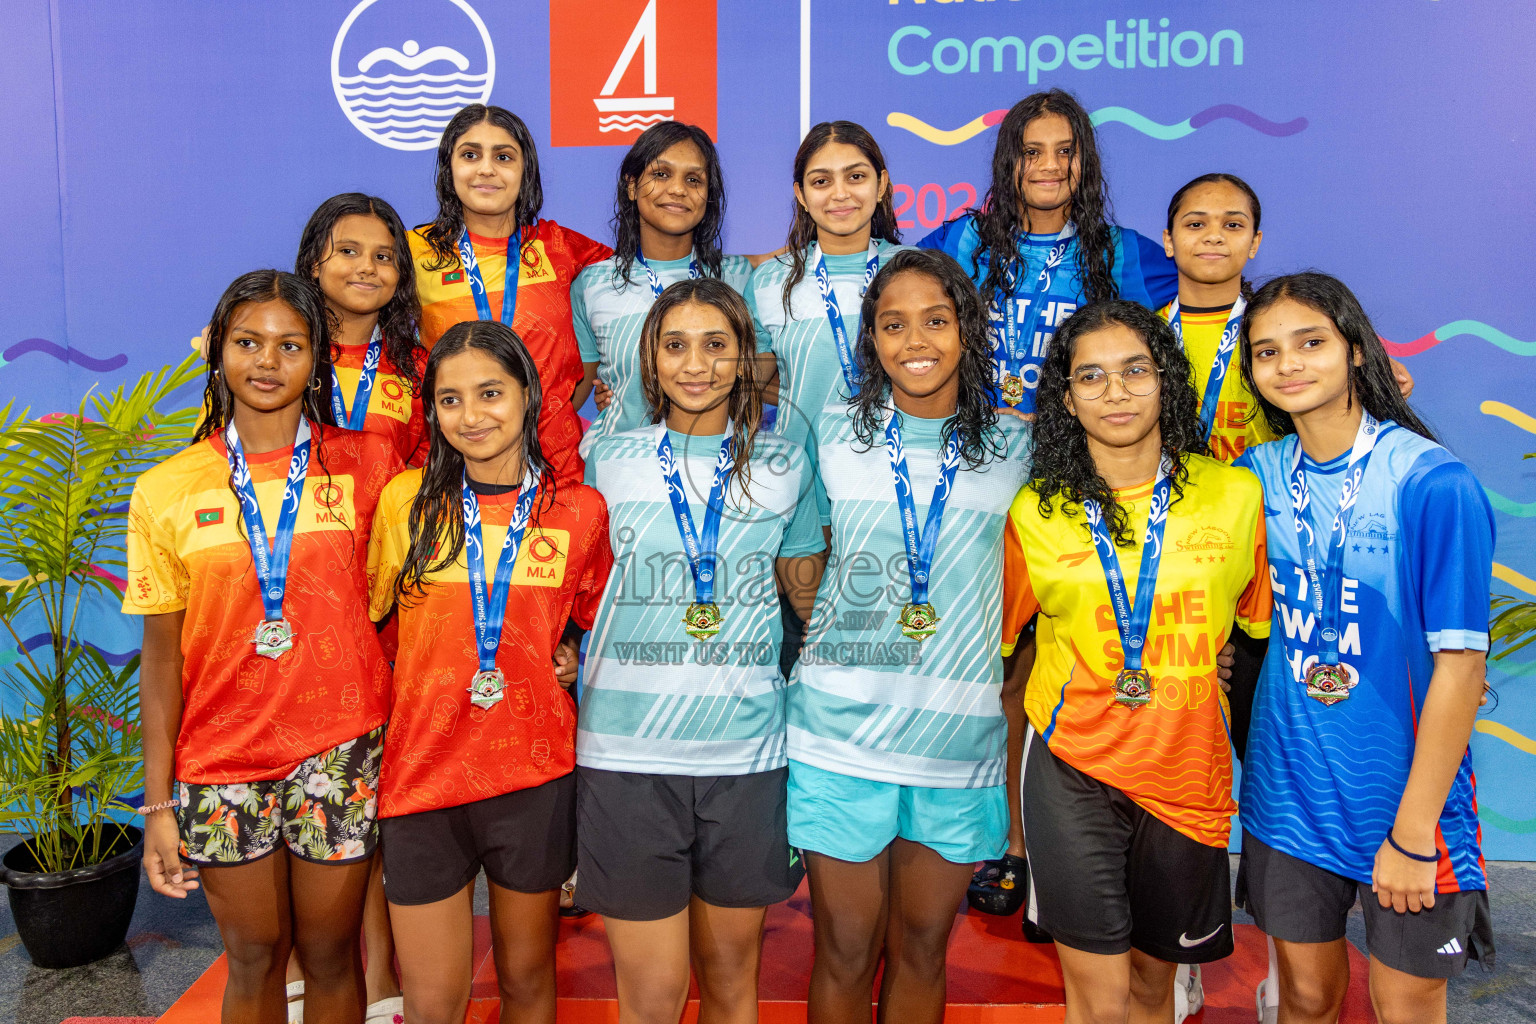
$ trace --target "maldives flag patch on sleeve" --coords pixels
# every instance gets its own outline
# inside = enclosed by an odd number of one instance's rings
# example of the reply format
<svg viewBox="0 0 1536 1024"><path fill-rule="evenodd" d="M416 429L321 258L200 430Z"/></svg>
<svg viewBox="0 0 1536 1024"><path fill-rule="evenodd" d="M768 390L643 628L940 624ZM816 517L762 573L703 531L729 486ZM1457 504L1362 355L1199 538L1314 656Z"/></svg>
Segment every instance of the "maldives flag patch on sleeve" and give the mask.
<svg viewBox="0 0 1536 1024"><path fill-rule="evenodd" d="M445 285L461 282L465 280L465 272L461 269L459 270L442 272L441 283Z"/></svg>
<svg viewBox="0 0 1536 1024"><path fill-rule="evenodd" d="M207 526L221 524L223 520L223 508L210 508L196 510L195 515L196 526L200 528Z"/></svg>

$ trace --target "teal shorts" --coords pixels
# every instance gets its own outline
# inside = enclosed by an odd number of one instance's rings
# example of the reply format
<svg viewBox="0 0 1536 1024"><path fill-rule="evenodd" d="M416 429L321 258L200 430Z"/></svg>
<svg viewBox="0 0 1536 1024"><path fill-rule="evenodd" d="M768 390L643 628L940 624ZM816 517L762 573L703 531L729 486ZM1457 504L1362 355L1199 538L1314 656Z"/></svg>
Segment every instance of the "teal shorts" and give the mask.
<svg viewBox="0 0 1536 1024"><path fill-rule="evenodd" d="M788 830L790 846L849 862L863 862L875 858L897 837L927 846L948 861L962 865L1000 857L1006 849L1009 820L1005 785L973 789L912 787L843 775L791 760L788 781Z"/></svg>

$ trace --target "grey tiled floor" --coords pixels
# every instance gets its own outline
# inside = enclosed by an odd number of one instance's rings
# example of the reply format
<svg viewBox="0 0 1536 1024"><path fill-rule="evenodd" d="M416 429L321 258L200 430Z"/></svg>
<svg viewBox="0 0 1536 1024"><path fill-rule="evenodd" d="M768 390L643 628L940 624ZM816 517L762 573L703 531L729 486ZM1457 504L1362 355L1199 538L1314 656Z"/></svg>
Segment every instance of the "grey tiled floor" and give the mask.
<svg viewBox="0 0 1536 1024"><path fill-rule="evenodd" d="M70 1016L156 1016L164 1012L222 951L218 932L199 893L182 902L158 896L142 883L136 913L126 944L101 962L74 970L52 971L33 967L16 935L7 905L0 905L0 1024L55 1024ZM1498 970L1486 975L1475 965L1450 985L1450 1024L1536 1024L1536 864L1490 864L1490 887L1498 953ZM1350 939L1363 945L1363 928L1357 908L1350 921ZM484 884L477 887L477 913L486 913ZM14 837L0 835L0 852L14 844Z"/></svg>

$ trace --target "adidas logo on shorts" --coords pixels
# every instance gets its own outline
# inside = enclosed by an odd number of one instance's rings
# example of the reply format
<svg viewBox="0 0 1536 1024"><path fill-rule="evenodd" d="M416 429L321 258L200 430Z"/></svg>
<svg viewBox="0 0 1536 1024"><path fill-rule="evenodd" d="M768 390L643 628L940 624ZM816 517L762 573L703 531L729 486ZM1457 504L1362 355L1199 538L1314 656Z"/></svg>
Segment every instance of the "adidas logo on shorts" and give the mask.
<svg viewBox="0 0 1536 1024"><path fill-rule="evenodd" d="M1464 952L1463 948L1457 939L1454 938L1438 949L1437 953L1445 955L1458 955Z"/></svg>

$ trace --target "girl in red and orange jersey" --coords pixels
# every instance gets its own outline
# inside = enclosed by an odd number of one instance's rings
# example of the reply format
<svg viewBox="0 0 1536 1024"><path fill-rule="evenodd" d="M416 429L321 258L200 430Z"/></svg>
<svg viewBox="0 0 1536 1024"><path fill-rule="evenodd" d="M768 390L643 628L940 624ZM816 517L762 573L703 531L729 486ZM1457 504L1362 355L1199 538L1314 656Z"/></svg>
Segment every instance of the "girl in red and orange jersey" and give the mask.
<svg viewBox="0 0 1536 1024"><path fill-rule="evenodd" d="M552 221L537 219L543 200L537 153L531 133L520 118L501 107L472 104L456 114L443 131L437 153L436 194L439 206L435 221L414 229L410 238L418 289L423 306L422 341L430 349L453 324L476 320L498 320L514 329L535 360L544 399L538 430L553 473L560 484L581 482L584 470L577 448L582 429L576 411L584 402L597 373L584 371L572 319L570 288L580 270L611 257L612 249ZM516 264L507 258L516 251Z"/></svg>
<svg viewBox="0 0 1536 1024"><path fill-rule="evenodd" d="M333 385L331 405L339 425L385 436L406 465L420 465L426 456L426 435L419 388L427 353L417 339L422 312L417 292L408 233L395 210L384 199L348 192L329 198L315 210L302 232L294 273L315 279L333 318Z"/></svg>
<svg viewBox="0 0 1536 1024"><path fill-rule="evenodd" d="M385 489L369 552L373 614L380 619L394 607L400 625L395 697L381 779L386 889L402 973L406 1018L416 1024L464 1020L472 975L472 881L483 867L490 882L492 935L503 1014L524 1022L555 1020L555 946L560 886L575 870L575 704L566 689L574 682L579 635L591 624L612 564L606 504L592 487L558 482L540 447L541 388L534 360L513 331L501 323L472 321L450 327L430 353L423 381L430 446L425 467L401 474Z"/></svg>
<svg viewBox="0 0 1536 1024"><path fill-rule="evenodd" d="M145 868L155 890L181 899L202 880L229 957L224 1020L278 1019L283 1013L284 971L292 948L305 966L310 1021L358 1020L362 987L359 930L377 832L375 795L391 677L367 608L366 546L380 492L402 463L382 437L337 428L332 421L330 339L323 299L311 281L265 269L241 276L224 292L210 324L205 416L190 447L143 474L135 486L128 515L126 613L145 615L140 684L145 765Z"/></svg>

